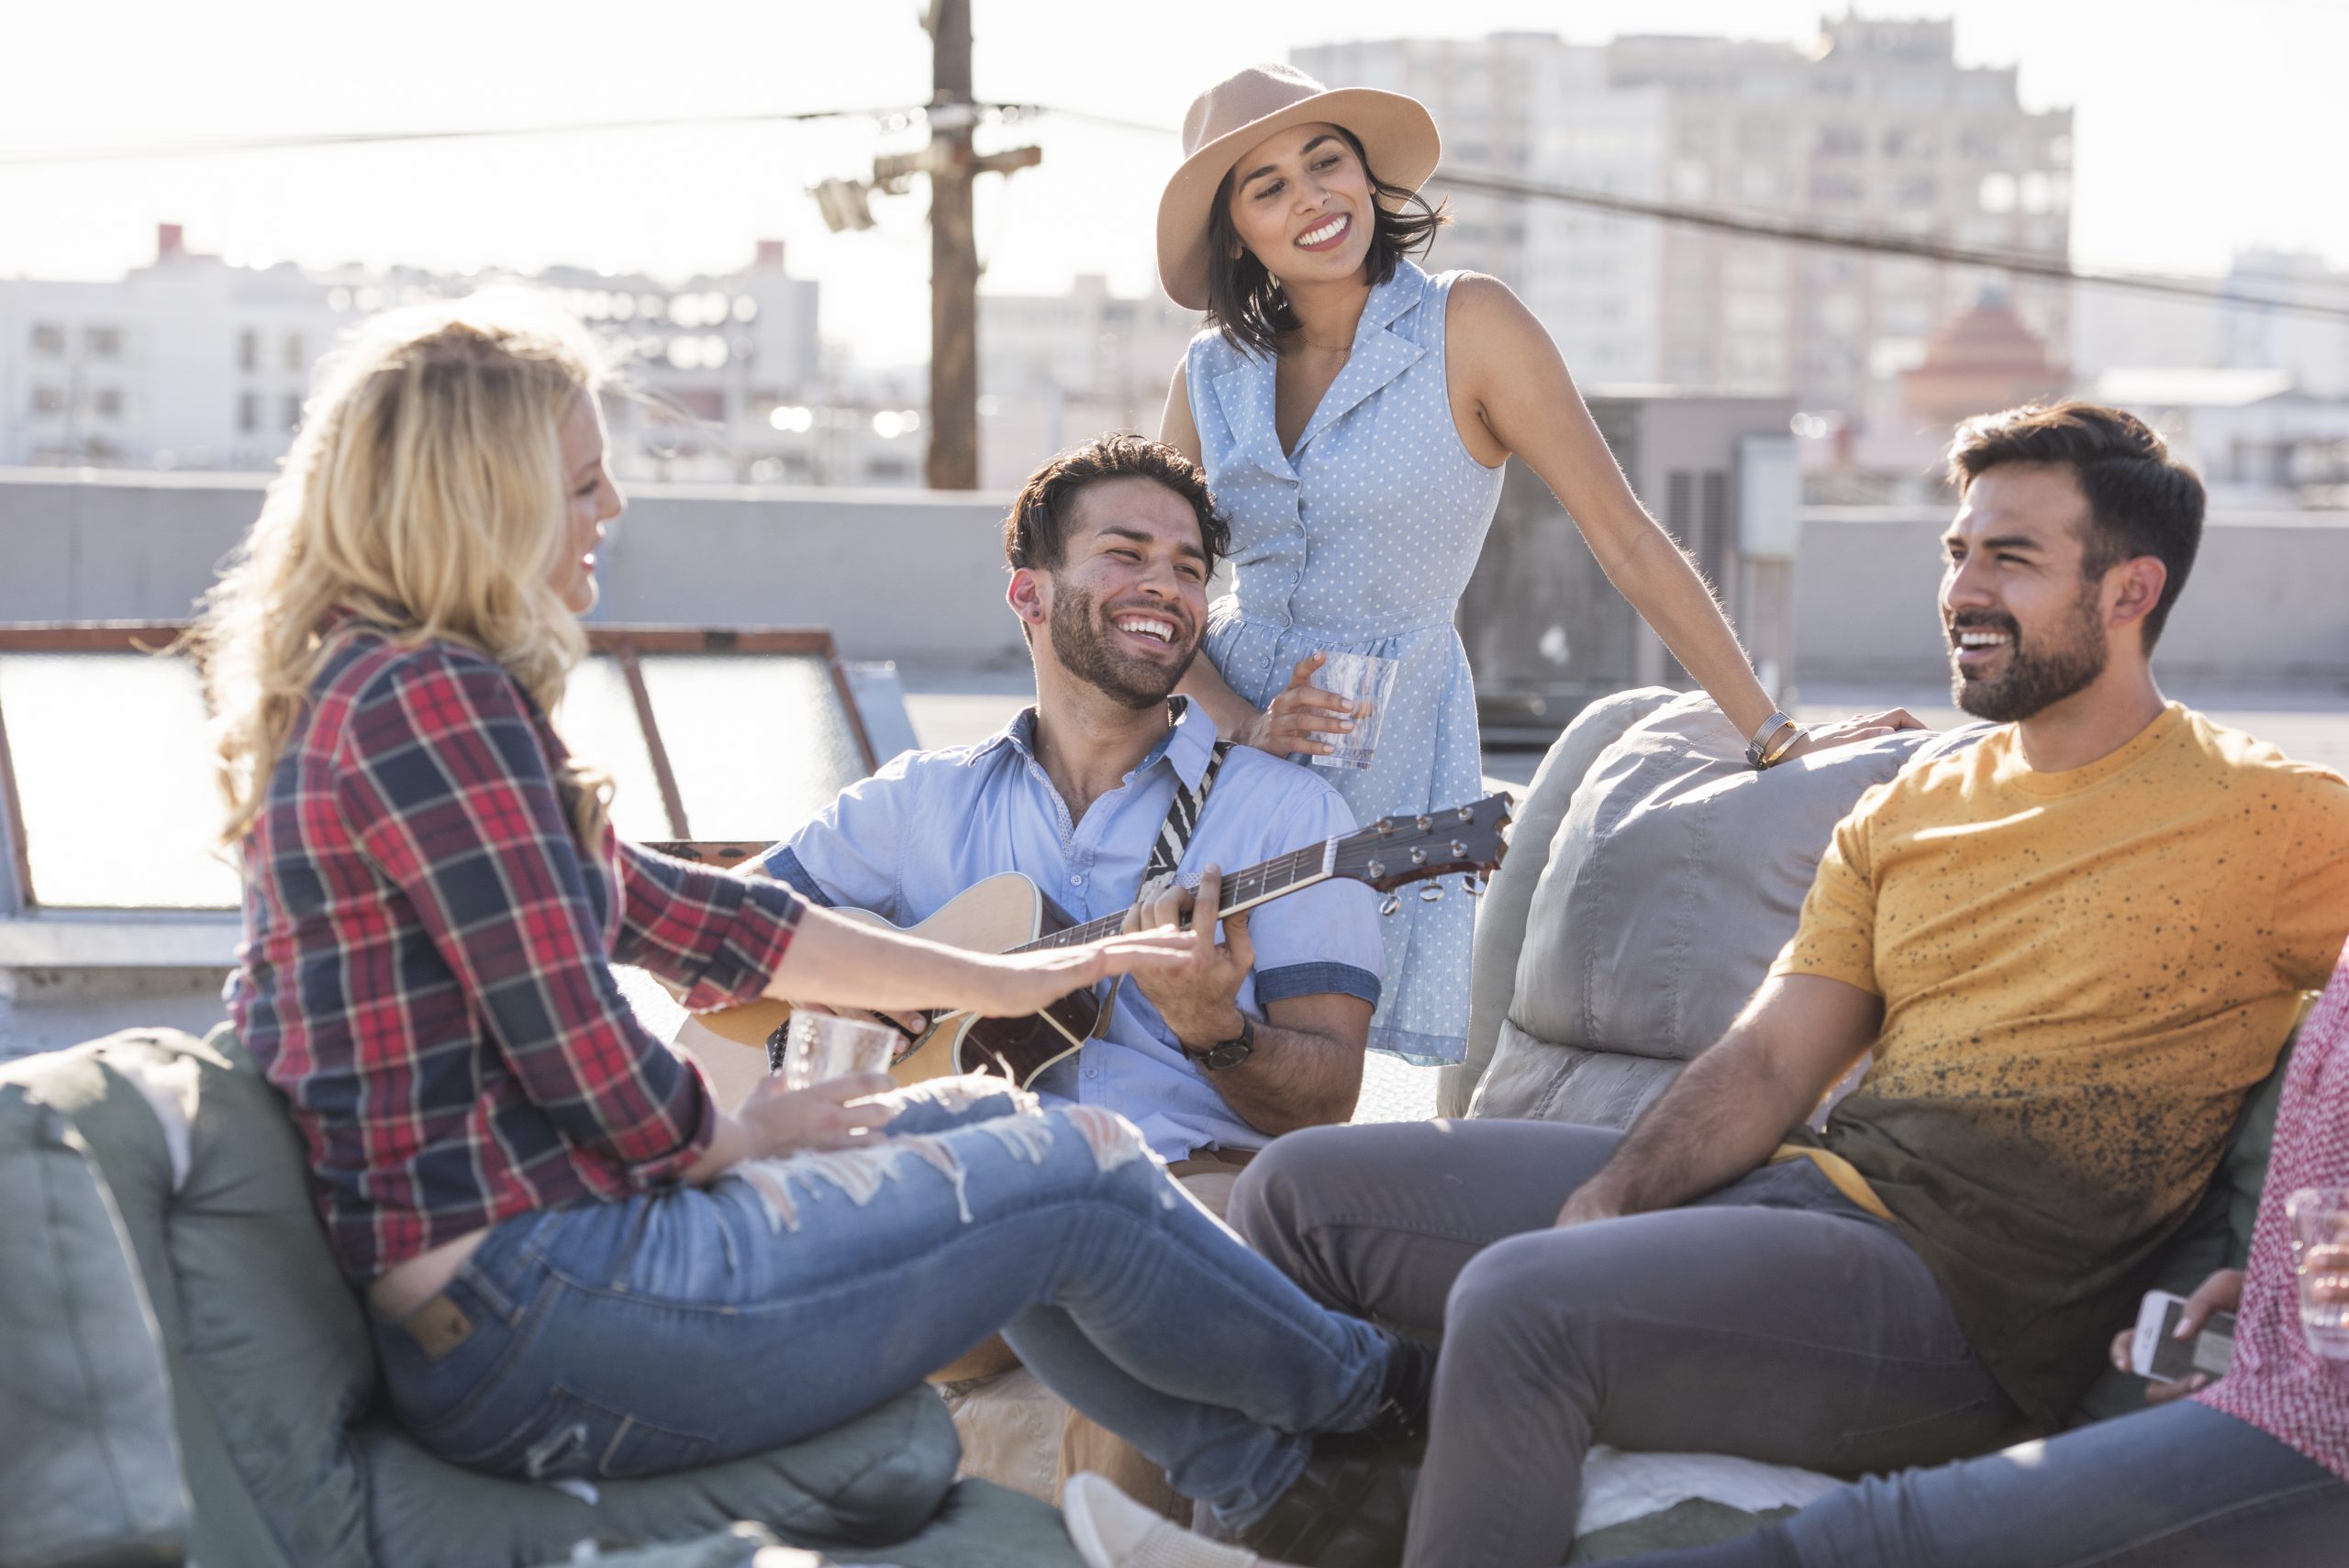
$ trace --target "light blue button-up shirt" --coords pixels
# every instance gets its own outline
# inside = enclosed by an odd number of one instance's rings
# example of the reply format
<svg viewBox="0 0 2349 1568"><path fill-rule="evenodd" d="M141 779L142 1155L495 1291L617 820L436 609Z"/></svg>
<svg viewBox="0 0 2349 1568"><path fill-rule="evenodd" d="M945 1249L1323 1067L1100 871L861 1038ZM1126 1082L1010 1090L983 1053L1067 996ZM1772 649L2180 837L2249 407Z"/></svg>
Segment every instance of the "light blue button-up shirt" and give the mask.
<svg viewBox="0 0 2349 1568"><path fill-rule="evenodd" d="M1076 823L1033 753L1033 709L977 746L903 754L856 784L764 858L767 871L823 905L867 909L903 926L915 925L987 876L1019 871L1078 922L1121 913L1132 903L1179 778L1195 790L1211 755L1216 728L1202 707L1177 698L1183 712L1162 742ZM1203 1148L1256 1149L1268 1140L1224 1103L1207 1071L1184 1056L1173 1032L1134 984L1124 982L1107 1034L1051 1068L1034 1085L1045 1098L1100 1105L1133 1120L1160 1156L1174 1161ZM1261 1020L1264 1004L1302 995L1338 993L1377 1003L1384 951L1375 892L1356 881L1332 880L1261 905L1249 917L1257 965L1240 989L1239 1006ZM1179 872L1193 879L1209 862L1230 872L1354 830L1355 822L1339 794L1309 769L1236 746L1219 771Z"/></svg>

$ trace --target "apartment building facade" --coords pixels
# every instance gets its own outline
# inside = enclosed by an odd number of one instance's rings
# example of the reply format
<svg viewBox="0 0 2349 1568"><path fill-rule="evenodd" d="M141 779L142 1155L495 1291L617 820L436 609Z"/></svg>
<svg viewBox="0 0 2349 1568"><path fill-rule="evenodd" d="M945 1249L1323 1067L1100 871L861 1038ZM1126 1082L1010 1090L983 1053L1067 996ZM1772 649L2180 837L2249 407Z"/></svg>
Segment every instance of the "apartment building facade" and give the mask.
<svg viewBox="0 0 2349 1568"><path fill-rule="evenodd" d="M1548 35L1502 34L1476 40L1386 40L1299 50L1296 63L1325 81L1404 91L1427 102L1444 135L1448 168L1829 228L2063 257L2069 250L2071 111L2023 108L2013 69L1959 65L1951 22L1828 18L1814 47L1698 37L1633 36L1584 47ZM1917 366L1933 332L1998 286L2031 331L2054 343L2068 339L2068 285L1911 258L1795 245L1522 197L1453 196L1457 224L1438 241L1433 264L1491 272L1509 282L1556 338L1580 379L1592 384L1652 384L1743 393L1793 393L1799 406L1854 418L1898 417L1884 402L1899 372Z"/></svg>
<svg viewBox="0 0 2349 1568"><path fill-rule="evenodd" d="M751 264L730 274L665 281L559 267L540 274L440 274L414 269L306 271L290 263L250 269L186 249L179 226L160 225L156 260L113 281L0 280L0 464L248 471L273 469L291 442L320 360L350 327L382 309L512 284L545 291L587 323L621 373L620 394L607 404L616 461L625 475L731 479L762 460L776 464L801 431L774 415L816 395L821 377L817 284L787 273L780 242L762 241Z"/></svg>

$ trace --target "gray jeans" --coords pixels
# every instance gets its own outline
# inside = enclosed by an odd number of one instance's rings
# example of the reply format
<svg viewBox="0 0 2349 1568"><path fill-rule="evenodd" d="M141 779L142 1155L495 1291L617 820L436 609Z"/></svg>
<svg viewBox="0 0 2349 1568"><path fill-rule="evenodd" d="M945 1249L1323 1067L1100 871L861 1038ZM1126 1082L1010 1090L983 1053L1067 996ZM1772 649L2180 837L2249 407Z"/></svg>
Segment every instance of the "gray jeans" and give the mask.
<svg viewBox="0 0 2349 1568"><path fill-rule="evenodd" d="M1620 1133L1520 1120L1314 1129L1279 1139L1241 1177L1229 1218L1249 1241L1328 1307L1443 1335L1427 1456L1415 1496L1406 1560L1413 1568L1556 1568L1574 1541L1584 1455L1595 1441L1633 1450L1712 1451L1853 1474L1936 1462L1990 1447L2015 1422L2016 1410L1967 1345L1933 1276L1895 1229L1844 1198L1809 1161L1767 1167L1681 1208L1563 1230L1553 1228L1564 1200L1613 1153Z"/></svg>

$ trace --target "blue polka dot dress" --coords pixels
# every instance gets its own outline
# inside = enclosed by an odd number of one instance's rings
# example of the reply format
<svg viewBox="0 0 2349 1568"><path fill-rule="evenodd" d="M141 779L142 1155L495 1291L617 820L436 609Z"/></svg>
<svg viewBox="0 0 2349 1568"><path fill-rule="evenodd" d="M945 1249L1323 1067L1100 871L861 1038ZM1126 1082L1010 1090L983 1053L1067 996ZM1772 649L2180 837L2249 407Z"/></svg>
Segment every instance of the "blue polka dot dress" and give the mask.
<svg viewBox="0 0 2349 1568"><path fill-rule="evenodd" d="M1462 445L1450 410L1445 360L1445 301L1455 274L1431 276L1408 261L1370 294L1349 356L1291 452L1284 450L1275 425L1275 361L1235 350L1212 328L1194 339L1186 360L1188 394L1210 484L1231 522L1234 591L1212 606L1205 652L1237 694L1262 708L1286 684L1295 663L1317 651L1370 653L1399 660L1397 685L1368 770L1320 769L1363 822L1471 801L1484 793L1472 674L1453 619L1498 502L1503 470L1482 466ZM1429 904L1406 887L1398 912L1386 922L1386 979L1368 1044L1417 1063L1456 1062L1464 1052L1475 906L1451 879L1443 900Z"/></svg>

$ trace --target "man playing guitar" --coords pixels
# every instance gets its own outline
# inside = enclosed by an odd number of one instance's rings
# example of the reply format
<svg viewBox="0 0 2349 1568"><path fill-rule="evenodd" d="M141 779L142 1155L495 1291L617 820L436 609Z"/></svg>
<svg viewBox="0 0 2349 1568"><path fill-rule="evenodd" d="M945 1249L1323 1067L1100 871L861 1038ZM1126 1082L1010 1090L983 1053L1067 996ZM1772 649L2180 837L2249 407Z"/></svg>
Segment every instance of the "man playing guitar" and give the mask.
<svg viewBox="0 0 2349 1568"><path fill-rule="evenodd" d="M1182 789L1195 796L1219 751L1209 715L1171 693L1197 651L1207 620L1206 582L1229 537L1197 470L1174 450L1136 436L1104 436L1055 458L1028 481L1004 525L1010 606L1022 621L1036 668L1037 704L978 746L902 754L765 854L763 869L824 906L853 907L914 925L973 884L1006 870L1024 873L1077 921L1116 915L1136 903L1147 864ZM1123 988L1104 1030L1034 1083L1041 1095L1101 1105L1135 1121L1162 1159L1246 1153L1292 1129L1345 1121L1353 1107L1383 961L1375 893L1357 883L1321 884L1224 922L1222 940L1193 964ZM1312 772L1246 747L1224 749L1179 870L1192 881L1349 832L1354 825L1339 795ZM1147 901L1147 924L1192 923L1196 895L1178 886Z"/></svg>
<svg viewBox="0 0 2349 1568"><path fill-rule="evenodd" d="M1177 825L1178 789L1197 812L1177 873L1205 894L1174 886L1145 901L1137 922L1188 925L1215 906L1219 868L1230 871L1350 832L1355 825L1341 796L1314 771L1246 746L1220 748L1208 713L1172 692L1198 650L1207 622L1207 582L1230 539L1198 470L1174 450L1132 435L1102 436L1053 459L1027 481L1004 524L1009 604L1031 645L1037 703L980 745L900 755L763 856L763 869L817 902L915 925L987 876L1021 872L1078 922L1113 916L1135 904L1155 844ZM1384 962L1375 892L1360 882L1334 878L1223 920L1221 940L1191 963L1121 987L1103 1028L1032 1083L1042 1097L1098 1105L1129 1118L1196 1195L1219 1214L1239 1165L1275 1135L1352 1116ZM1110 1464L1119 1480L1148 1492L1164 1487L1153 1468ZM930 1020L907 1015L894 1021L916 1033ZM1104 1469L1106 1456L1088 1444L1084 1463Z"/></svg>

